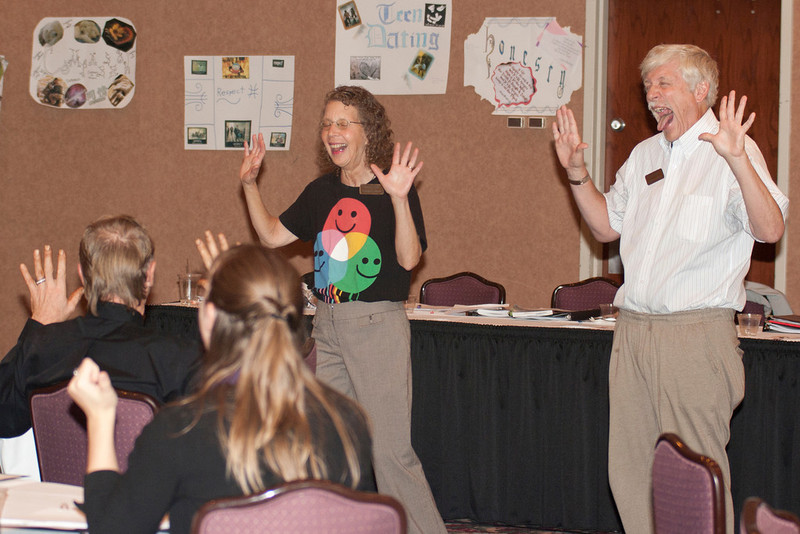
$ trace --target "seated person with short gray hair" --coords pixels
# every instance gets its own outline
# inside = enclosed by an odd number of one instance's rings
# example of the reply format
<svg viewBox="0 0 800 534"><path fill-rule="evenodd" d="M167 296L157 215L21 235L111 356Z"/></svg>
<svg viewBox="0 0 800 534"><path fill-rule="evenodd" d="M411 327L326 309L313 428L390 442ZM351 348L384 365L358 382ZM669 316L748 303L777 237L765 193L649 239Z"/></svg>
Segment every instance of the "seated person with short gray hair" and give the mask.
<svg viewBox="0 0 800 534"><path fill-rule="evenodd" d="M29 396L35 389L68 380L84 357L92 358L110 377L114 387L148 394L161 403L177 399L188 392L201 355L199 340L161 332L144 326L144 308L153 282L156 265L152 240L140 223L130 216L113 216L97 220L86 228L80 244L80 262L77 271L84 286L67 296L66 287L66 254L60 249L54 273L51 247L45 246L43 256L38 249L34 251L34 277L23 263L20 268L31 296L31 317L26 323L16 345L0 362L0 437L7 438L22 435L31 427ZM84 316L67 320L74 312L82 296L86 297L88 313Z"/></svg>

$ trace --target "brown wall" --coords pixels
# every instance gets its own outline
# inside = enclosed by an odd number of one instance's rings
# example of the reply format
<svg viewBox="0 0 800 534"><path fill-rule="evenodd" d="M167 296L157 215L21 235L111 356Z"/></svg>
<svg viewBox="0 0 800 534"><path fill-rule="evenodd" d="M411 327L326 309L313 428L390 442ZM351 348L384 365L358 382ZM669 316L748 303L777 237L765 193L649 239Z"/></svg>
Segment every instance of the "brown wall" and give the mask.
<svg viewBox="0 0 800 534"><path fill-rule="evenodd" d="M177 297L176 276L188 262L200 268L192 240L208 228L226 232L231 238L244 241L253 239L237 178L240 152L183 150L183 56L201 54L292 54L296 61L292 150L268 155L260 186L270 209L280 213L317 174L314 153L322 96L333 87L335 2L311 0L250 5L234 10L229 3L204 0L141 1L122 4L85 0L79 7L36 0L5 3L0 23L0 51L9 62L0 114L0 205L5 223L0 228L0 289L6 297L0 306L0 355L12 345L27 316L28 294L18 270L19 262L31 262L31 250L47 243L67 251L70 268L69 288L78 287L75 265L80 234L87 223L103 214L130 213L146 224L156 242L157 280L150 302L171 301ZM584 0L507 1L498 6L478 0L457 0L454 7L449 80L446 95L382 97L399 141L414 140L426 165L418 179L430 245L412 283L414 292L425 279L468 269L505 284L510 302L546 306L554 285L578 278L578 220L551 153L549 130L508 130L502 117L491 116L492 106L463 84L463 42L489 16L556 16L560 24L584 35ZM132 21L138 32L136 94L125 109L76 111L47 108L33 101L27 91L34 26L46 16L122 16ZM300 245L286 250L302 273L312 268L310 246ZM580 115L583 92L572 95Z"/></svg>
<svg viewBox="0 0 800 534"><path fill-rule="evenodd" d="M183 150L183 56L203 54L296 55L292 150L268 155L260 186L270 209L280 213L316 174L314 154L321 100L333 84L335 2L312 0L268 3L269 9L249 5L233 11L229 4L204 0L143 0L113 7L103 1L84 1L79 8L36 0L5 3L0 23L0 51L9 62L0 114L0 205L5 223L0 228L0 287L5 298L0 305L0 355L12 345L28 314L28 295L18 271L19 262L31 262L31 249L47 244L67 250L70 267L69 289L78 286L75 266L79 236L87 223L103 214L130 213L150 229L157 246L157 280L151 303L176 299L176 276L188 262L200 268L192 240L208 228L226 232L234 241L253 239L236 175L242 155L235 152ZM575 33L585 36L585 0L511 0L497 4L478 0L456 0L454 8L449 80L446 95L382 97L399 141L414 140L426 165L418 180L430 245L415 275L412 292L426 279L468 269L505 284L510 303L547 307L553 286L579 278L579 219L552 153L549 130L508 130L502 117L491 116L492 106L463 84L463 41L490 16L553 16ZM136 93L129 105L121 110L73 111L47 108L33 101L27 90L34 26L46 16L116 16L131 19L138 31ZM800 312L800 281L791 275L799 253L800 227L789 242L789 299ZM311 269L310 245L296 245L285 250L301 272ZM578 117L582 116L583 91L577 91L571 104ZM797 66L793 71L794 87L800 86ZM794 191L793 205L800 203L800 192ZM800 96L795 96L794 107L800 110ZM793 168L798 168L798 156L793 153Z"/></svg>

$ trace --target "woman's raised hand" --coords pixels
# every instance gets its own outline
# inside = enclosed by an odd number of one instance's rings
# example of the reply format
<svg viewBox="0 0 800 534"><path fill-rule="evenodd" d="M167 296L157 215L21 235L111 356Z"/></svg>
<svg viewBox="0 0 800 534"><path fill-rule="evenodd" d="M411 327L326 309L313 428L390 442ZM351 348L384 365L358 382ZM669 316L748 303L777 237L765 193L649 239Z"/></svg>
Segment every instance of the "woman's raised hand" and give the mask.
<svg viewBox="0 0 800 534"><path fill-rule="evenodd" d="M116 414L117 396L107 373L101 370L95 362L89 358L84 358L78 368L75 369L74 374L68 385L68 393L78 406L86 413L87 417L107 415L112 421Z"/></svg>
<svg viewBox="0 0 800 534"><path fill-rule="evenodd" d="M218 244L214 236L210 230L205 230L205 243L201 238L197 238L195 242L197 249L200 254L206 269L209 269L214 260L219 254L221 252L229 249L229 245L225 236L222 232L217 234Z"/></svg>
<svg viewBox="0 0 800 534"><path fill-rule="evenodd" d="M415 178L423 166L423 162L416 163L419 151L419 148L414 148L412 153L412 142L408 142L401 156L400 143L396 143L394 150L392 164L388 174L384 174L380 168L374 164L369 165L371 169L376 176L386 192L393 198L406 198Z"/></svg>
<svg viewBox="0 0 800 534"><path fill-rule="evenodd" d="M263 134L260 133L256 136L252 136L252 143L250 146L245 140L244 147L244 156L240 170L240 179L243 185L251 185L255 183L261 167L266 151L265 143L263 138Z"/></svg>

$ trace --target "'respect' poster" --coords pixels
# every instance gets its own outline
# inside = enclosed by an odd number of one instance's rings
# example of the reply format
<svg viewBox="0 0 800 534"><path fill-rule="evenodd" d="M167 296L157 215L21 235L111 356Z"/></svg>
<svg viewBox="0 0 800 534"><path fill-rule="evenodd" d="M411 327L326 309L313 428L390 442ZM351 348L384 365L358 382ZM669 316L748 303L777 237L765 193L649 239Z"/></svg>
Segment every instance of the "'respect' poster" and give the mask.
<svg viewBox="0 0 800 534"><path fill-rule="evenodd" d="M294 56L262 56L230 55L226 56L185 56L184 61L185 95L184 106L184 148L188 150L241 150L245 142L250 142L253 135L263 134L267 150L280 151L289 150L291 141L294 83Z"/></svg>

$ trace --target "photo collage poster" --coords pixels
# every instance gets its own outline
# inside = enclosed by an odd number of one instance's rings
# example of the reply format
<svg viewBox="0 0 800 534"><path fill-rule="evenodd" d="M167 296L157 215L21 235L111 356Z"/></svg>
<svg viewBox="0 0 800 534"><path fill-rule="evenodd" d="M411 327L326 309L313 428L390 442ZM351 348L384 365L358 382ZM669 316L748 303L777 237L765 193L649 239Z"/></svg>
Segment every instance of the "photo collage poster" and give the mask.
<svg viewBox="0 0 800 534"><path fill-rule="evenodd" d="M444 0L429 3L407 0L388 2L380 0L337 1L336 27L335 85L356 85L364 87L374 94L445 94L449 69L450 43L452 20L452 0Z"/></svg>
<svg viewBox="0 0 800 534"><path fill-rule="evenodd" d="M185 84L184 147L189 150L242 150L245 140L249 143L252 136L262 132L267 150L289 150L291 141L295 56L258 56L230 55L226 56L185 56L184 61Z"/></svg>
<svg viewBox="0 0 800 534"><path fill-rule="evenodd" d="M131 21L121 17L69 17L61 18L49 17L41 20L34 29L30 83L29 88L31 96L37 103L50 107L66 109L116 109L125 107L134 98L137 31Z"/></svg>
<svg viewBox="0 0 800 534"><path fill-rule="evenodd" d="M571 33L568 28L562 28L553 17L540 18L487 18L478 32L467 37L464 47L465 60L464 86L472 85L477 93L495 106L494 115L554 115L558 107L569 102L573 92L582 86L582 37Z"/></svg>

